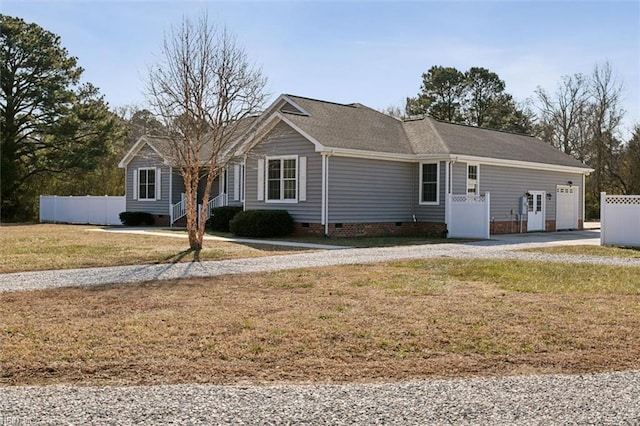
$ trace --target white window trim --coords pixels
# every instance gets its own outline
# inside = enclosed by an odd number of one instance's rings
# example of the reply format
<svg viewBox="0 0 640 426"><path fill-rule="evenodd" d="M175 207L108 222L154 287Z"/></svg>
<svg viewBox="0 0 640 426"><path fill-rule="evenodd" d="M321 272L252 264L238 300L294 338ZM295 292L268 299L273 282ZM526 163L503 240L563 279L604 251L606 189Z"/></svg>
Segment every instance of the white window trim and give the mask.
<svg viewBox="0 0 640 426"><path fill-rule="evenodd" d="M298 202L300 188L299 185L299 155L286 155L284 156L268 156L265 158L264 173L264 199L265 203L282 204L297 204ZM296 195L295 199L284 199L284 181L282 174L284 169L281 166L280 186L281 184L280 193L281 199L269 199L269 186L268 188L269 181L268 177L269 167L269 161L275 160L279 160L281 161L290 159L296 159L296 176L295 180L296 184Z"/></svg>
<svg viewBox="0 0 640 426"><path fill-rule="evenodd" d="M434 162L419 162L419 205L431 205L435 206L440 204L440 161ZM436 164L437 168L436 192L436 201L423 201L423 164Z"/></svg>
<svg viewBox="0 0 640 426"><path fill-rule="evenodd" d="M466 167L466 194L469 194L469 167L472 166L476 166L477 173L476 174L476 190L475 195L480 195L480 165L479 163L469 162Z"/></svg>
<svg viewBox="0 0 640 426"><path fill-rule="evenodd" d="M158 189L158 174L157 167L142 167L135 170L136 178L135 183L137 187L136 190L137 197L137 201L146 202L152 202L157 201ZM140 187L140 180L139 176L141 171L144 170L148 171L152 170L155 178L154 186L155 190L152 198L141 198L140 190L139 185Z"/></svg>

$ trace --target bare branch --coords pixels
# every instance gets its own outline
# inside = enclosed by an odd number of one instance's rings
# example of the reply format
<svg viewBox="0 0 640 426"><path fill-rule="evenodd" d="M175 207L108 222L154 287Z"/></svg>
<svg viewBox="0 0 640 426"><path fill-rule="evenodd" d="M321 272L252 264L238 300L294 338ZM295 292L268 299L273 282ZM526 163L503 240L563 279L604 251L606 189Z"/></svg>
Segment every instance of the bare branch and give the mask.
<svg viewBox="0 0 640 426"><path fill-rule="evenodd" d="M243 119L260 111L266 100L264 89L266 82L261 71L250 63L244 50L239 46L236 38L225 28L210 24L207 14L203 14L194 21L185 17L165 35L160 62L150 69L147 83L148 97L151 109L167 129L166 135L170 142L173 165L180 170L186 187L187 209L187 228L191 247L196 250L201 249L209 192L218 173L229 159L222 156L239 136ZM205 179L203 199L197 199L201 179ZM203 206L201 216L197 217L197 206L200 202Z"/></svg>

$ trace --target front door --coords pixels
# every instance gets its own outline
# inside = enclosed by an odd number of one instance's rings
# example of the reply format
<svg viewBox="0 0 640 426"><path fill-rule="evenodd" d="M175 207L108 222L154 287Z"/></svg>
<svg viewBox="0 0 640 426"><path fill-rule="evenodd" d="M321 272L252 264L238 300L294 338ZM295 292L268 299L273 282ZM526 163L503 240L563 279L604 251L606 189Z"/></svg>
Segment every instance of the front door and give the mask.
<svg viewBox="0 0 640 426"><path fill-rule="evenodd" d="M545 209L544 202L545 204L545 191L528 191L527 194L528 207L527 226L527 232L538 231L545 231L545 217L544 213Z"/></svg>

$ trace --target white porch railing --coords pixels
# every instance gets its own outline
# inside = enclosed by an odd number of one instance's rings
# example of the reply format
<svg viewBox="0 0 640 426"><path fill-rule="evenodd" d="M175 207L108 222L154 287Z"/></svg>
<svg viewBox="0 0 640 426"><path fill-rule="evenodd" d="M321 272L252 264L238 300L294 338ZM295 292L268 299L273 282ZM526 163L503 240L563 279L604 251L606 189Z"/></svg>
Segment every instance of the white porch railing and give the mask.
<svg viewBox="0 0 640 426"><path fill-rule="evenodd" d="M211 218L211 213L213 209L213 208L220 207L227 205L227 199L226 194L223 193L208 201L207 219Z"/></svg>
<svg viewBox="0 0 640 426"><path fill-rule="evenodd" d="M170 225L172 225L178 220L186 215L186 199L182 199L181 201L171 206L171 210Z"/></svg>
<svg viewBox="0 0 640 426"><path fill-rule="evenodd" d="M186 199L182 199L181 201L171 206L171 216L170 220L171 225L186 215ZM213 208L225 206L227 205L227 194L223 193L215 197L208 202L207 216L206 219L209 219ZM198 205L198 214L199 216L202 206L202 205Z"/></svg>

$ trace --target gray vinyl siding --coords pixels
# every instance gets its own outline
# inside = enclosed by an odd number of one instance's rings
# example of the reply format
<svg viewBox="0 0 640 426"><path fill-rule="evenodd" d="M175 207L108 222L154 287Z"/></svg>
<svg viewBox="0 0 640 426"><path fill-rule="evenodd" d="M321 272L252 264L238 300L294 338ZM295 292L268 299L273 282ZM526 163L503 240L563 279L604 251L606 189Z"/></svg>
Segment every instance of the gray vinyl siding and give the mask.
<svg viewBox="0 0 640 426"><path fill-rule="evenodd" d="M446 183L446 163L442 161L439 164L439 201L438 205L421 205L419 202L421 189L419 188L421 168L421 164L412 164L415 189L412 197L415 208L414 213L418 222L437 223L445 223L445 217Z"/></svg>
<svg viewBox="0 0 640 426"><path fill-rule="evenodd" d="M135 211L146 212L158 215L169 215L170 171L170 167L164 164L163 159L151 148L146 144L133 159L128 164L126 170L126 186L125 190L126 196L126 211ZM133 199L133 177L139 168L147 168L150 167L161 168L161 199L156 201L136 200Z"/></svg>
<svg viewBox="0 0 640 426"><path fill-rule="evenodd" d="M185 193L185 187L183 179L180 171L174 168L173 170L172 183L172 196L171 200L173 204L180 202L182 193Z"/></svg>
<svg viewBox="0 0 640 426"><path fill-rule="evenodd" d="M556 220L556 185L566 185L568 181L572 181L574 186L579 187L579 218L582 217L583 204L582 193L582 175L575 173L548 171L488 165L481 164L479 170L479 187L481 195L490 191L491 219L497 221L516 220L516 216L519 212L519 198L525 195L526 191L545 191L551 194L551 198L546 200L545 220ZM512 209L514 214L511 214Z"/></svg>
<svg viewBox="0 0 640 426"><path fill-rule="evenodd" d="M246 180L245 187L245 210L263 209L280 210L287 210L296 222L305 223L321 223L322 175L322 162L321 155L315 151L314 145L284 123L280 123L258 144L248 152L245 165ZM299 201L295 203L277 203L257 200L258 170L258 159L264 159L268 156L283 156L285 155L296 155L307 158L307 194L306 201Z"/></svg>
<svg viewBox="0 0 640 426"><path fill-rule="evenodd" d="M452 168L452 176L451 180L452 186L452 194L467 194L467 181L467 163L461 162L454 162Z"/></svg>
<svg viewBox="0 0 640 426"><path fill-rule="evenodd" d="M342 157L329 157L329 166L328 217L330 223L365 223L388 222L407 222L412 221L412 201L414 197L415 187L414 176L416 167L415 163L398 162Z"/></svg>

